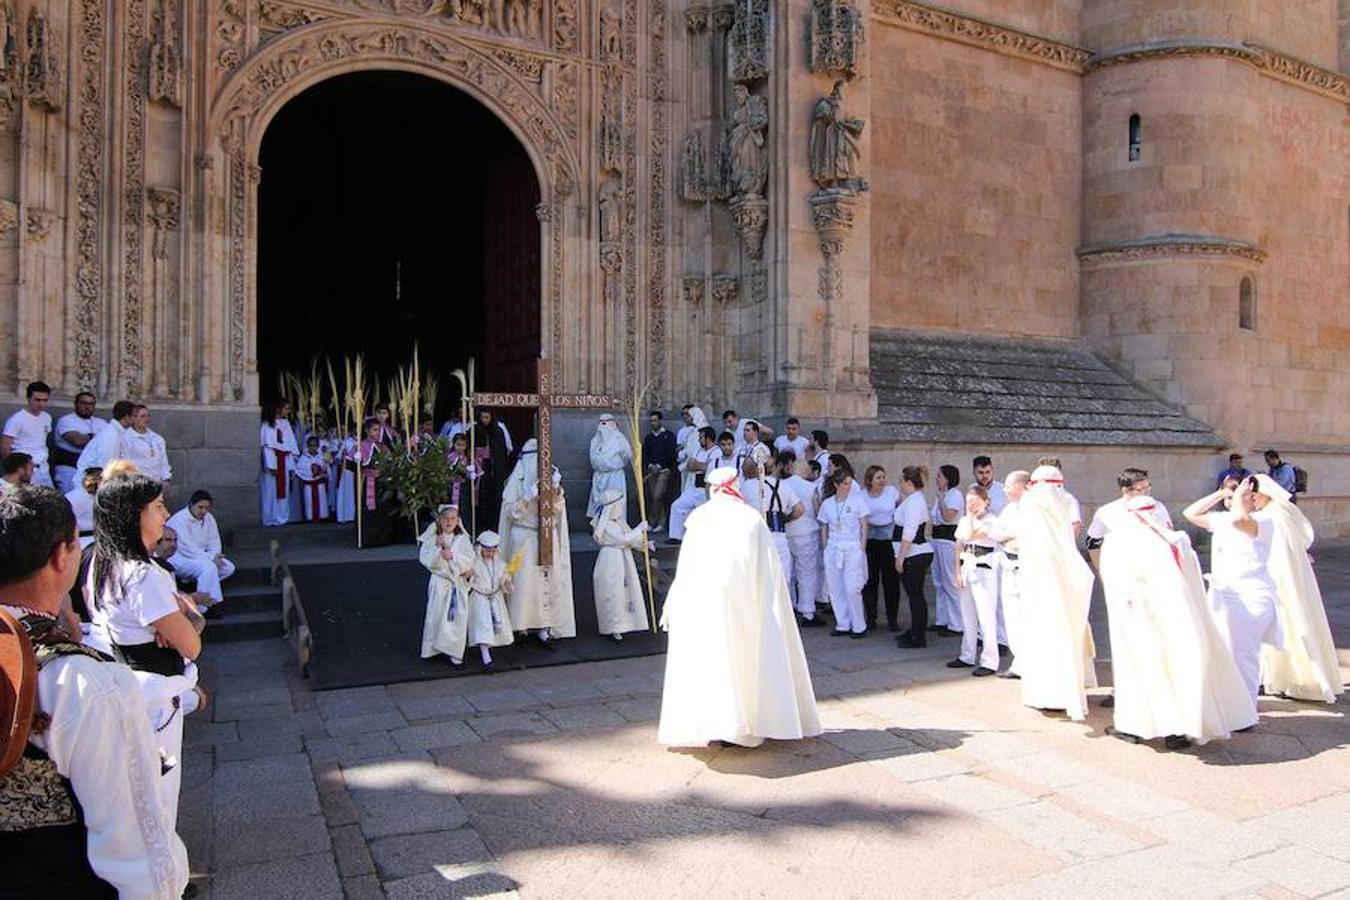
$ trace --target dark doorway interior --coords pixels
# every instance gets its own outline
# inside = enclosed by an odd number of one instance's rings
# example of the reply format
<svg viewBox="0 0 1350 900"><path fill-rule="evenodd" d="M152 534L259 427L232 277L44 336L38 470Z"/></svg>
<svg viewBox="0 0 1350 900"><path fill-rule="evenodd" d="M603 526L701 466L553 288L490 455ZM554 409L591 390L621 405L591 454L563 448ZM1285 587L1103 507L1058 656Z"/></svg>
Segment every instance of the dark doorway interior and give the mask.
<svg viewBox="0 0 1350 900"><path fill-rule="evenodd" d="M530 160L516 138L489 110L459 91L431 79L399 72L362 72L326 80L291 100L270 124L261 148L262 181L259 188L258 315L261 392L265 399L275 390L278 371L308 372L312 357L329 357L339 372L342 358L362 353L371 371L386 379L410 360L414 341L420 345L421 359L441 378L441 418L458 402L450 372L476 357L480 389L534 389L534 361L539 351L539 189Z"/></svg>

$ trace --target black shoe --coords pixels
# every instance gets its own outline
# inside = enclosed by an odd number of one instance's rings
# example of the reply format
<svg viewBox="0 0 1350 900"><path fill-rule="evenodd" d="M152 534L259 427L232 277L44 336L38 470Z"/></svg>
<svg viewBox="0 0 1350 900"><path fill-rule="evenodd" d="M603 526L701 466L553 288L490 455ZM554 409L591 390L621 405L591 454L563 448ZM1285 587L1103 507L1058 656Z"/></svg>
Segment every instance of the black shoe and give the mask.
<svg viewBox="0 0 1350 900"><path fill-rule="evenodd" d="M889 632L896 633L900 633L900 627L898 623L893 621L888 623L887 628Z"/></svg>
<svg viewBox="0 0 1350 900"><path fill-rule="evenodd" d="M1193 743L1188 737L1181 735L1172 735L1165 737L1164 742L1165 746L1168 750L1177 751L1189 748Z"/></svg>
<svg viewBox="0 0 1350 900"><path fill-rule="evenodd" d="M846 630L840 630L836 629L831 631L831 636L838 637L846 636L850 636L853 632Z"/></svg>
<svg viewBox="0 0 1350 900"><path fill-rule="evenodd" d="M999 646L999 652L1000 656L1007 656L1011 653L1010 649L1007 645L1001 644Z"/></svg>
<svg viewBox="0 0 1350 900"><path fill-rule="evenodd" d="M870 629L863 632L855 632L850 635L852 639L862 639L868 636Z"/></svg>
<svg viewBox="0 0 1350 900"><path fill-rule="evenodd" d="M947 668L957 669L960 668L972 668L974 664L965 662L959 659L950 660L946 665Z"/></svg>
<svg viewBox="0 0 1350 900"><path fill-rule="evenodd" d="M1251 725L1240 729L1236 729L1235 733L1247 733L1252 731L1257 728L1257 724L1255 723Z"/></svg>
<svg viewBox="0 0 1350 900"><path fill-rule="evenodd" d="M495 671L495 662L487 662L482 665L481 670L482 674L490 674Z"/></svg>
<svg viewBox="0 0 1350 900"><path fill-rule="evenodd" d="M1112 736L1130 743L1137 744L1141 743L1142 739L1137 736L1116 730L1113 726L1108 726L1105 730L1106 734Z"/></svg>
<svg viewBox="0 0 1350 900"><path fill-rule="evenodd" d="M922 638L916 639L911 631L897 637L896 642L897 646L903 648L912 648L914 649L926 647L926 640Z"/></svg>
<svg viewBox="0 0 1350 900"><path fill-rule="evenodd" d="M935 625L929 625L926 630L929 632L939 632L945 629L945 626Z"/></svg>
<svg viewBox="0 0 1350 900"><path fill-rule="evenodd" d="M1101 705L1102 708L1114 708L1115 704L1114 694L1108 695L1102 698Z"/></svg>
<svg viewBox="0 0 1350 900"><path fill-rule="evenodd" d="M556 648L553 645L554 642L552 638L546 639L536 636L536 642L540 648L549 652L554 652Z"/></svg>
<svg viewBox="0 0 1350 900"><path fill-rule="evenodd" d="M811 618L809 619L799 619L799 627L804 628L821 627L826 624L818 618Z"/></svg>
<svg viewBox="0 0 1350 900"><path fill-rule="evenodd" d="M974 669L971 674L975 677L985 677L997 674L995 670L981 666Z"/></svg>
<svg viewBox="0 0 1350 900"><path fill-rule="evenodd" d="M1021 676L1009 670L1005 670L997 673L997 677L1002 679L1021 680Z"/></svg>

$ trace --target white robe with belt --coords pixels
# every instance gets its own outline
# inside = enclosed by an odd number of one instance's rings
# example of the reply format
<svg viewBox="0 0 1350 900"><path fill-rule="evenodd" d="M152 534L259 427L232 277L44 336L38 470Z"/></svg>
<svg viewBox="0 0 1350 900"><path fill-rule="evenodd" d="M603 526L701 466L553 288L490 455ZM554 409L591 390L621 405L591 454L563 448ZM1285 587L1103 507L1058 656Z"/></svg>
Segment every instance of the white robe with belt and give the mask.
<svg viewBox="0 0 1350 900"><path fill-rule="evenodd" d="M461 532L451 535L438 535L433 522L419 537L419 560L430 573L427 604L421 648L421 658L430 658L439 653L462 661L467 640L468 606L468 581L477 558L472 541L466 533ZM452 556L448 559L440 551L448 546Z"/></svg>
<svg viewBox="0 0 1350 900"><path fill-rule="evenodd" d="M504 488L499 529L505 562L512 563L519 555L520 565L514 576L508 600L511 622L517 631L549 628L552 637L574 637L576 633L569 534L566 513L566 500L559 473L553 472L555 524L552 537L553 565L547 580L538 564L538 473L535 441L531 438L522 449L522 455Z"/></svg>
<svg viewBox="0 0 1350 900"><path fill-rule="evenodd" d="M691 514L675 578L667 597L662 622L670 632L658 740L668 746L703 746L717 739L753 748L767 739L791 740L822 733L807 663L779 560L763 518L749 505L727 494L715 492L710 500Z"/></svg>

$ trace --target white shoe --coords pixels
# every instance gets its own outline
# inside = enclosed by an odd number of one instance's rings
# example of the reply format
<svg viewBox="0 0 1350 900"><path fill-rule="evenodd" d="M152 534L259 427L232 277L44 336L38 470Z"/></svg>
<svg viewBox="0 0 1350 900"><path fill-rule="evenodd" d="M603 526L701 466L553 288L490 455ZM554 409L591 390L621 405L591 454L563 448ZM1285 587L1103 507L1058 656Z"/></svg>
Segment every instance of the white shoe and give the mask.
<svg viewBox="0 0 1350 900"><path fill-rule="evenodd" d="M611 636L614 641L619 642L623 641L623 635L620 633L613 633Z"/></svg>
<svg viewBox="0 0 1350 900"><path fill-rule="evenodd" d="M649 529L649 532L655 534L664 532L665 528L661 525L657 525Z"/></svg>

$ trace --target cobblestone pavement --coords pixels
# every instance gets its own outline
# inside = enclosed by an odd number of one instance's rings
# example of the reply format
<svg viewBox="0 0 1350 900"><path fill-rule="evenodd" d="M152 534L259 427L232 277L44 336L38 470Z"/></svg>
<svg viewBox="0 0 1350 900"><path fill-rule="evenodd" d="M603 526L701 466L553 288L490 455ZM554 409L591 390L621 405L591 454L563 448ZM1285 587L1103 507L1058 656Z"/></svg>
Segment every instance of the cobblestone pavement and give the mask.
<svg viewBox="0 0 1350 900"><path fill-rule="evenodd" d="M884 633L862 642L833 641L818 630L804 633L827 734L818 739L746 749L669 752L654 743L664 659L659 657L331 692L312 692L278 640L209 647L204 666L215 703L188 725L181 822L202 899L329 898L662 898L1129 897L1350 897L1350 739L1345 700L1333 707L1263 698L1261 726L1232 740L1173 754L1108 738L1109 711L1095 707L1088 723L1075 724L1019 706L1016 682L973 678L940 665L956 652L953 638L903 654ZM1350 648L1350 545L1321 551L1317 562L1338 646Z"/></svg>

